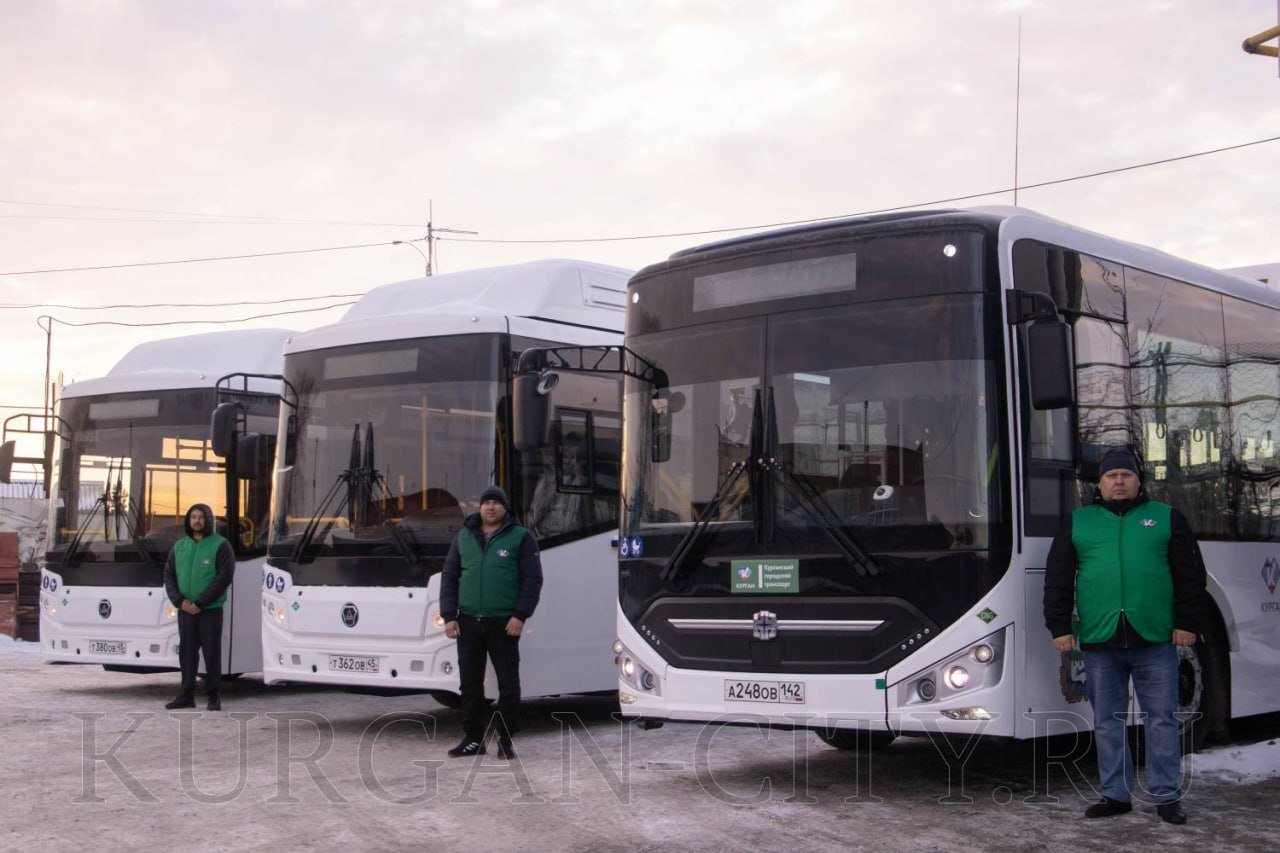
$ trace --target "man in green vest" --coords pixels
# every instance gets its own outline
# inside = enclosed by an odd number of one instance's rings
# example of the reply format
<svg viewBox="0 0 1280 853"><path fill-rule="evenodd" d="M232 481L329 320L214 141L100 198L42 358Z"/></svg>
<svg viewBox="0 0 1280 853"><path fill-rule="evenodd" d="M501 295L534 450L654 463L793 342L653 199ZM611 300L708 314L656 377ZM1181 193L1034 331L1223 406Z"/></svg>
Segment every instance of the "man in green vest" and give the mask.
<svg viewBox="0 0 1280 853"><path fill-rule="evenodd" d="M1084 812L1087 818L1109 817L1130 812L1135 770L1124 730L1130 680L1142 709L1146 750L1146 788L1163 820L1176 825L1186 823L1179 787L1181 748L1178 720L1178 646L1193 646L1203 625L1206 573L1197 542L1184 515L1169 505L1149 500L1143 489L1137 459L1128 449L1112 449L1103 456L1095 501L1074 511L1056 537L1048 555L1044 595L1044 615L1056 651L1073 651L1072 609L1079 615L1079 644L1084 656L1088 692L1094 715L1094 735L1103 797Z"/></svg>
<svg viewBox="0 0 1280 853"><path fill-rule="evenodd" d="M203 653L206 676L207 710L220 711L222 609L235 571L235 558L231 543L214 531L214 514L206 504L194 504L186 513L184 524L187 536L176 543L168 556L164 571L165 594L178 610L179 650L183 693L164 707L170 709L193 708L199 655Z"/></svg>
<svg viewBox="0 0 1280 853"><path fill-rule="evenodd" d="M453 542L442 569L440 608L447 637L457 640L464 735L462 741L447 753L453 758L486 754L485 740L492 726L497 730L500 758L508 760L517 757L510 738L517 728L520 693L518 644L523 628L538 604L543 580L537 538L513 520L506 492L492 485L480 495L479 512L468 517ZM486 657L493 663L499 691L496 713L488 714L484 694Z"/></svg>

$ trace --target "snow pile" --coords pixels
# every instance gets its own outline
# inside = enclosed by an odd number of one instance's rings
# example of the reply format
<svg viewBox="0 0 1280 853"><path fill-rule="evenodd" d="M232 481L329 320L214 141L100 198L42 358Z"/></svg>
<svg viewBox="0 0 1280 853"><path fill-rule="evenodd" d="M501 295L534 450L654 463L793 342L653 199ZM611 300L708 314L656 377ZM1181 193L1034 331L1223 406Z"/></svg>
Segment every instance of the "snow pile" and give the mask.
<svg viewBox="0 0 1280 853"><path fill-rule="evenodd" d="M1280 740L1270 740L1242 746L1232 745L1188 756L1185 760L1185 770L1195 776L1202 776L1236 782L1255 782L1280 776Z"/></svg>
<svg viewBox="0 0 1280 853"><path fill-rule="evenodd" d="M0 633L0 654L27 653L37 653L40 647L38 643L20 640Z"/></svg>

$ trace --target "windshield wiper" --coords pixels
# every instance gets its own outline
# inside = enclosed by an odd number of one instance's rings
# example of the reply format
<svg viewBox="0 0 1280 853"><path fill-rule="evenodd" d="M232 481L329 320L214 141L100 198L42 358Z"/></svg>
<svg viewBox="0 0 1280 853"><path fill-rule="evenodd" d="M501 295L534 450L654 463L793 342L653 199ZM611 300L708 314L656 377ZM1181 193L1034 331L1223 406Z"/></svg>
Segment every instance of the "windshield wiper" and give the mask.
<svg viewBox="0 0 1280 853"><path fill-rule="evenodd" d="M349 467L339 474L301 534L290 559L295 563L302 563L308 549L320 530L320 524L334 499L345 490L344 494L325 523L321 537L326 536L339 516L345 509L350 530L369 527L371 510L374 505L375 490L386 482L375 466L374 435L373 426L370 422L366 427L362 454L359 424L354 427ZM421 549L413 533L398 522L386 520L384 511L382 523L399 555L415 569L422 564Z"/></svg>
<svg viewBox="0 0 1280 853"><path fill-rule="evenodd" d="M308 521L307 525L301 533L290 558L291 563L301 563L307 549L315 537L321 521L334 498L339 494L342 486L347 485L346 494L326 523L323 535L327 535L334 523L337 514L350 504L353 497L352 481L354 472L359 466L359 424L354 429L350 467L339 473L334 482Z"/></svg>
<svg viewBox="0 0 1280 853"><path fill-rule="evenodd" d="M153 569L157 564L150 546L138 532L138 526L134 521L131 515L124 508L122 488L122 479L124 464L123 459L117 473L117 478L111 499L111 507L115 513L116 535L117 542L121 539L120 532L120 522L123 517L126 530L132 542L138 550L143 562ZM139 516L142 510L138 507ZM106 493L102 498L106 500Z"/></svg>
<svg viewBox="0 0 1280 853"><path fill-rule="evenodd" d="M694 524L677 544L660 575L661 581L670 585L682 575L694 547L717 513L721 504L731 488L743 474L749 472L748 493L752 498L753 529L759 539L761 531L760 502L755 499L758 494L758 481L757 462L761 457L762 426L761 419L760 393L757 389L754 395L748 457L733 464L699 515Z"/></svg>
<svg viewBox="0 0 1280 853"><path fill-rule="evenodd" d="M876 577L885 571L858 542L846 532L831 506L807 481L797 477L775 459L771 458L763 462L762 467L773 475L797 504L822 532L826 534L861 577Z"/></svg>
<svg viewBox="0 0 1280 853"><path fill-rule="evenodd" d="M772 475L783 488L796 502L804 512L828 537L861 577L876 577L885 571L854 538L845 532L844 527L834 510L808 480L797 477L774 457L774 453L779 445L776 412L773 393L771 387L767 393L767 413L770 452L761 459L761 468ZM776 501L770 500L771 506L776 506Z"/></svg>
<svg viewBox="0 0 1280 853"><path fill-rule="evenodd" d="M109 462L106 483L103 493L95 500L92 506L70 541L63 555L61 564L62 568L68 568L73 565L72 560L80 545L94 517L101 508L103 515L103 535L105 540L110 540L108 526L110 514L110 503L109 494L111 489L110 482L111 476L114 466L114 457Z"/></svg>

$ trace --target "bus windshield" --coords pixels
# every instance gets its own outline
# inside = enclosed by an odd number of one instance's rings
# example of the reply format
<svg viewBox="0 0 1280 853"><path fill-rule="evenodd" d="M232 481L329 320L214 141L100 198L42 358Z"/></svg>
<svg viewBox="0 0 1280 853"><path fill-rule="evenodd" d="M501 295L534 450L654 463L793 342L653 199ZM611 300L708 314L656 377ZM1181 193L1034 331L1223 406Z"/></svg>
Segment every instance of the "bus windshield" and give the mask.
<svg viewBox="0 0 1280 853"><path fill-rule="evenodd" d="M500 338L496 335L471 335L364 344L287 355L285 375L297 390L300 403L283 450L278 473L270 562L293 573L295 582L338 585L398 585L422 583L442 562L452 536L460 527L470 502L500 475L501 456L497 420Z"/></svg>
<svg viewBox="0 0 1280 853"><path fill-rule="evenodd" d="M172 544L185 535L183 523L187 507L200 502L213 508L219 531L225 534L226 495L223 459L213 453L209 440L209 418L216 402L213 388L66 398L60 405L60 415L69 427L69 440L57 459L54 520L48 564L64 571L64 582L92 583L112 583L114 577L95 568L104 564L128 564L148 574L147 583L159 583L160 572ZM271 434L275 427L275 398L247 401L251 429ZM247 485L240 495L247 519L253 517ZM244 546L252 548L254 531L237 531L250 537Z"/></svg>
<svg viewBox="0 0 1280 853"><path fill-rule="evenodd" d="M868 547L891 551L982 549L990 546L992 518L999 520L997 464L1000 451L992 404L996 364L984 351L984 295L955 293L777 314L632 338L628 346L666 372L668 386L657 390L631 378L626 396L631 464L627 473L626 526L629 534L655 534L689 527L701 516L716 529L748 528L767 515L797 542L821 536L820 526L836 522ZM780 470L774 487L762 488L763 479L734 475L734 465L750 458L753 445L762 448Z"/></svg>

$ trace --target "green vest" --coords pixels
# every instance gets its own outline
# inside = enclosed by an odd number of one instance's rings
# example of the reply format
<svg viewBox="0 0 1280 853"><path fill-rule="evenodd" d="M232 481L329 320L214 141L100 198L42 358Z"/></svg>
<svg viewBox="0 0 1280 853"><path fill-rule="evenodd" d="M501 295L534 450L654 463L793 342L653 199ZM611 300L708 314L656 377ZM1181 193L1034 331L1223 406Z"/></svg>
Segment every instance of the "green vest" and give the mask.
<svg viewBox="0 0 1280 853"><path fill-rule="evenodd" d="M494 536L487 545L482 545L470 529L465 528L458 537L461 569L459 578L458 599L459 611L475 618L509 617L517 599L519 587L518 552L526 530L518 525L512 525Z"/></svg>
<svg viewBox="0 0 1280 853"><path fill-rule="evenodd" d="M1080 622L1080 643L1105 643L1115 634L1121 613L1140 636L1153 643L1170 642L1174 623L1174 589L1167 549L1171 538L1171 508L1166 504L1150 501L1136 506L1120 516L1096 504L1075 509L1072 516L1072 542L1077 555L1076 604Z"/></svg>
<svg viewBox="0 0 1280 853"><path fill-rule="evenodd" d="M199 597L214 579L217 573L217 553L220 545L227 540L217 534L207 534L199 542L189 537L179 540L174 546L174 564L177 586L182 597L193 602ZM225 603L226 594L225 590L217 599L209 604L206 609L219 608Z"/></svg>

